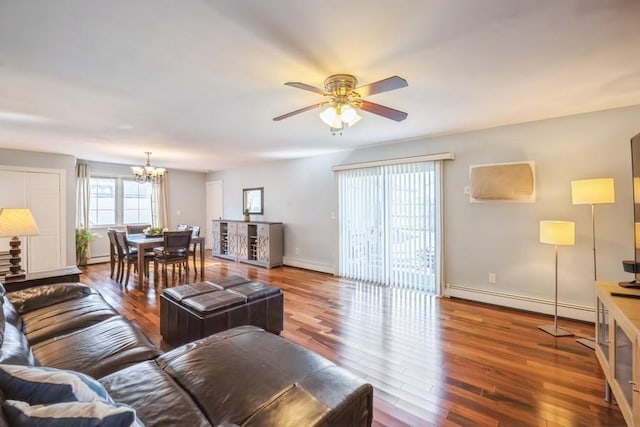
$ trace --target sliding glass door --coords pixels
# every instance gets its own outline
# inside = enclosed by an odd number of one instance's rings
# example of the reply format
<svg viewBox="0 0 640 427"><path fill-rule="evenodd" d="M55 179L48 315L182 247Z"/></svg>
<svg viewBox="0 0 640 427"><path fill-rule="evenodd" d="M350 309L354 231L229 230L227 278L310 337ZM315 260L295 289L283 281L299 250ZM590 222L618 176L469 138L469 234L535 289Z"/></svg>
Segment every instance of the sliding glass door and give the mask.
<svg viewBox="0 0 640 427"><path fill-rule="evenodd" d="M339 275L346 277L404 288L439 294L440 203L440 161L427 161L337 171L339 199Z"/></svg>

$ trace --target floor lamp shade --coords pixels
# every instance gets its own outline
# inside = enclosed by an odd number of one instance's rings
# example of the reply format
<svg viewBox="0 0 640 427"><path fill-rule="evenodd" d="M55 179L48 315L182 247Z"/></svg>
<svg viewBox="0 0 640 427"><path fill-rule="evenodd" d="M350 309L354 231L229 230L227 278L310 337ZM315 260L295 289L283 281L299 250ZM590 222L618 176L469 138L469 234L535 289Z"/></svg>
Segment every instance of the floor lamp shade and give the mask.
<svg viewBox="0 0 640 427"><path fill-rule="evenodd" d="M562 221L540 221L540 241L541 243L557 245L575 245L575 226L574 222Z"/></svg>
<svg viewBox="0 0 640 427"><path fill-rule="evenodd" d="M0 237L13 237L10 241L10 273L5 276L5 281L17 280L24 277L24 272L22 272L20 264L21 259L20 256L21 251L20 246L21 242L18 236L31 236L39 234L39 230L33 217L30 210L25 208L16 209L8 208L0 209Z"/></svg>
<svg viewBox="0 0 640 427"><path fill-rule="evenodd" d="M615 199L614 178L594 178L596 179L577 180L571 182L572 198L572 204L596 204L615 203Z"/></svg>

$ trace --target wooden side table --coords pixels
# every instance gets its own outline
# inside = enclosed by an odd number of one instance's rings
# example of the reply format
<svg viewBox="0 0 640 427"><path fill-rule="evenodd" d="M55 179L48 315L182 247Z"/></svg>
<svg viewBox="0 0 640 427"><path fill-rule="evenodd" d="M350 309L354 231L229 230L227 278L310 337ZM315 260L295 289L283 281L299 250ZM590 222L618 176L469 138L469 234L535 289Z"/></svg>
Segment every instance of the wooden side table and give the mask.
<svg viewBox="0 0 640 427"><path fill-rule="evenodd" d="M35 286L63 282L78 282L81 271L75 266L60 269L34 273L28 273L24 278L7 282L4 282L4 276L0 276L0 281L8 292L16 291Z"/></svg>

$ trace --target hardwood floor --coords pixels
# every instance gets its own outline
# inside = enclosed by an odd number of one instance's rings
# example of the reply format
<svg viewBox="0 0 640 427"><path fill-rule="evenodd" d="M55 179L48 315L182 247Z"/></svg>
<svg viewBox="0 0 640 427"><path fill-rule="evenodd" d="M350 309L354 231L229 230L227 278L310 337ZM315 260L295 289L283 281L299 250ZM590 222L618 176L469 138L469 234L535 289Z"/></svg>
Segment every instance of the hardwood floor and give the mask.
<svg viewBox="0 0 640 427"><path fill-rule="evenodd" d="M603 400L604 378L593 351L577 343L575 337L555 338L537 329L537 325L550 323L550 317L454 299L441 299L415 292L390 289L338 278L325 274L287 267L268 270L213 258L207 255L204 279L211 280L231 274L237 274L282 288L285 295L285 327L282 336L322 355L375 385L374 425L503 426L621 426L626 425L617 406ZM101 291L107 300L124 315L142 328L154 343L164 349L169 349L159 335L159 301L152 282L148 288L138 286L134 277L126 291L109 278L109 264L85 267L81 280ZM594 336L593 325L563 319L562 326L583 337Z"/></svg>

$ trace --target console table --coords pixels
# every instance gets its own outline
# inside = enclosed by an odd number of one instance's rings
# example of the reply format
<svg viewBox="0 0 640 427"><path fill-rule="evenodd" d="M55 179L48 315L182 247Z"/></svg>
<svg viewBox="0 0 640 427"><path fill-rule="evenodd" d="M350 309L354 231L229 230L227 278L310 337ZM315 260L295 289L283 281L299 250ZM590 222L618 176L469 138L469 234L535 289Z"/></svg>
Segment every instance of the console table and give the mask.
<svg viewBox="0 0 640 427"><path fill-rule="evenodd" d="M231 260L252 264L269 268L282 265L284 248L283 224L278 222L249 222L229 220L213 220L212 255Z"/></svg>
<svg viewBox="0 0 640 427"><path fill-rule="evenodd" d="M0 281L8 292L16 291L35 286L63 282L78 282L81 272L76 266L71 266L60 269L33 273L27 273L25 277L21 279L4 282L4 277L0 275Z"/></svg>
<svg viewBox="0 0 640 427"><path fill-rule="evenodd" d="M595 353L605 375L607 383L605 394L605 400L610 401L612 392L616 400L625 420L629 426L640 426L640 352L638 348L640 336L640 290L623 288L616 283L596 282L596 344Z"/></svg>

